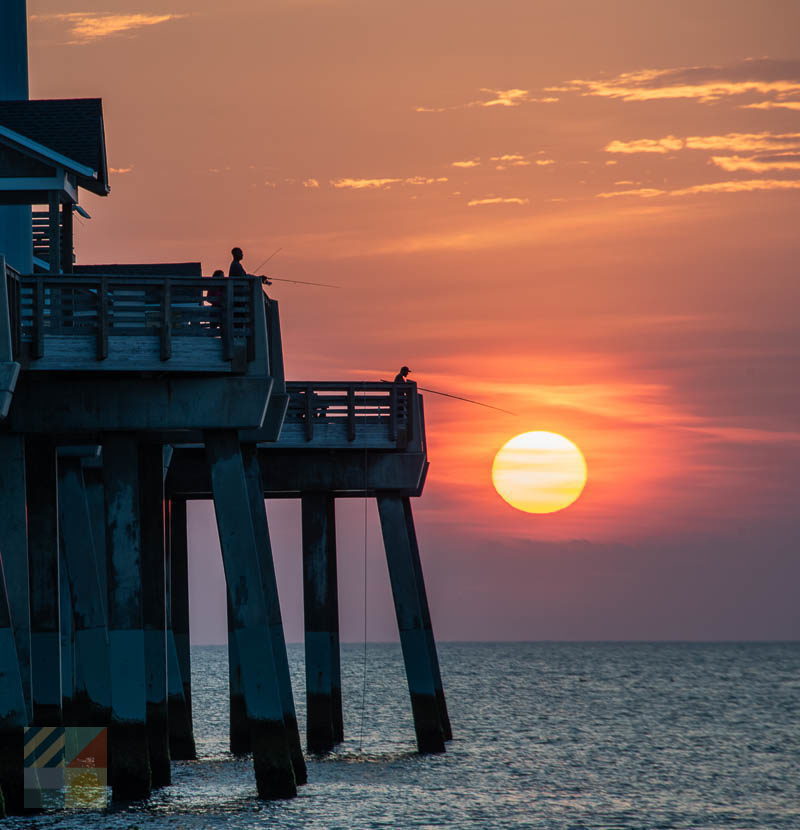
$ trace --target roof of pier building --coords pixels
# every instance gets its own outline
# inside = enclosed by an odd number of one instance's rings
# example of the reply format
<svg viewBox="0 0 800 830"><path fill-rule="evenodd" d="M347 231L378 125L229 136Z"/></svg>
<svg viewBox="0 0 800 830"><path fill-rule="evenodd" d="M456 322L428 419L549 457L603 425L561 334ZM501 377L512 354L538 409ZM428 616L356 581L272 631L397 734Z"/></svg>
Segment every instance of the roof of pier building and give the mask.
<svg viewBox="0 0 800 830"><path fill-rule="evenodd" d="M101 99L57 99L53 100L34 100L0 101L0 143L27 158L64 168L74 175L79 186L99 195L107 195L110 190L108 182L108 170Z"/></svg>

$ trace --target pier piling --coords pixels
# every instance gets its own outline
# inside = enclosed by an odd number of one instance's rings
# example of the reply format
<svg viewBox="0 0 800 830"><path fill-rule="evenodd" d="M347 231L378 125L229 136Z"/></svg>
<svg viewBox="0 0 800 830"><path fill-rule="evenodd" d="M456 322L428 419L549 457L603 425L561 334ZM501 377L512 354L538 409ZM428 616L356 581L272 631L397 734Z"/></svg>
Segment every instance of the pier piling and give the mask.
<svg viewBox="0 0 800 830"><path fill-rule="evenodd" d="M65 724L107 726L111 705L111 688L108 633L104 599L98 578L91 522L80 456L61 456L59 460L59 490L61 537L63 541L65 567L69 585L72 622L71 631L74 654L74 688L70 707Z"/></svg>
<svg viewBox="0 0 800 830"><path fill-rule="evenodd" d="M266 509L264 499L264 489L256 445L244 443L242 450L251 513L258 552L262 585L266 606L277 679L289 749L297 785L307 783L307 770L301 746L293 695L288 659Z"/></svg>
<svg viewBox="0 0 800 830"><path fill-rule="evenodd" d="M413 559L411 537L407 523L402 496L379 493L377 500L406 673L410 694L418 747L421 753L437 753L445 750L443 729L436 694L435 672L423 621L424 617Z"/></svg>
<svg viewBox="0 0 800 830"><path fill-rule="evenodd" d="M142 572L147 576L142 580L142 598L147 690L146 715L152 783L153 787L167 786L171 781L167 700L166 572L163 448L161 444L147 443L139 446L140 481L141 539Z"/></svg>
<svg viewBox="0 0 800 830"><path fill-rule="evenodd" d="M122 432L106 435L103 446L103 469L106 494L106 540L108 548L108 606L112 701L112 709L109 748L113 797L117 800L131 800L148 796L151 789L151 774L146 717L146 682L142 600L141 533L139 513L139 459L135 434Z"/></svg>
<svg viewBox="0 0 800 830"><path fill-rule="evenodd" d="M338 638L338 613L336 574L335 507L334 497L326 493L304 493L301 498L302 522L305 635L307 710L307 751L314 753L328 753L337 742L337 734L341 728L341 711L335 711L341 703ZM337 701L334 691L334 674L339 685Z"/></svg>
<svg viewBox="0 0 800 830"><path fill-rule="evenodd" d="M422 623L425 633L435 684L435 692L444 739L448 741L452 739L452 731L444 692L435 639L433 634L431 618L420 557L418 544L410 499L405 495L402 500L405 519L420 607L422 614Z"/></svg>
<svg viewBox="0 0 800 830"><path fill-rule="evenodd" d="M56 446L48 439L29 438L26 442L26 474L28 515L33 518L28 527L28 541L30 588L32 700L32 724L44 726L57 726L62 724L60 641L58 482Z"/></svg>
<svg viewBox="0 0 800 830"><path fill-rule="evenodd" d="M168 576L169 588L168 595L169 629L175 652L175 666L168 664L170 674L169 689L173 689L173 680L183 689L180 697L170 691L168 710L168 720L170 735L170 757L177 760L192 760L196 758L196 750L192 720L190 634L188 590L188 561L186 500L173 498L168 503Z"/></svg>
<svg viewBox="0 0 800 830"><path fill-rule="evenodd" d="M210 430L205 432L205 442L232 619L232 631L241 666L242 683L251 736L255 774L259 796L266 799L289 798L296 795L296 783L283 716L283 708L278 684L265 599L262 586L258 549L239 439L235 431Z"/></svg>

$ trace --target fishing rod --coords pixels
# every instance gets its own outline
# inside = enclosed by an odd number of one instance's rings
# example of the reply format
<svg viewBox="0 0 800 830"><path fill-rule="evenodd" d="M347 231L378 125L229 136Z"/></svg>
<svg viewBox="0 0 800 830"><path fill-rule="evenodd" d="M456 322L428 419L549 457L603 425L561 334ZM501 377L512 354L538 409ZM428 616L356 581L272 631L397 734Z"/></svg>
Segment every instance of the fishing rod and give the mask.
<svg viewBox="0 0 800 830"><path fill-rule="evenodd" d="M303 285L333 288L338 289L340 286L329 284L295 280L270 276L266 278L272 281L279 281Z"/></svg>
<svg viewBox="0 0 800 830"><path fill-rule="evenodd" d="M439 391L417 386L418 390L458 400L491 409L507 414L518 417L518 414L489 404ZM390 382L381 378L381 382L388 383Z"/></svg>
<svg viewBox="0 0 800 830"><path fill-rule="evenodd" d="M268 257L253 270L257 271L260 270L263 266L267 264L274 256L282 250L280 246Z"/></svg>
<svg viewBox="0 0 800 830"><path fill-rule="evenodd" d="M280 281L295 284L314 286L318 287L339 288L339 286L329 284L325 284L313 282L294 280L269 276L271 277L266 277L271 281ZM268 257L253 270L257 272L260 270L276 255L283 249L279 247Z"/></svg>

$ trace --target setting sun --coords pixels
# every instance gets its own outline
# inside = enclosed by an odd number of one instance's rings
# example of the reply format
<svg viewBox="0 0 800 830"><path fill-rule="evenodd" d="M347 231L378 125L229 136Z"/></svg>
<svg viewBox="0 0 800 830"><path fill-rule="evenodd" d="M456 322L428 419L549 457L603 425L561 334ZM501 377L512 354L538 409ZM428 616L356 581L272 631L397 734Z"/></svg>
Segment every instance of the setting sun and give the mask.
<svg viewBox="0 0 800 830"><path fill-rule="evenodd" d="M575 444L559 434L543 431L533 431L518 435L507 442L496 454L492 468L492 481L499 495L514 508L528 513L551 513L561 510L574 502L582 493L587 477L586 462L580 450Z"/></svg>

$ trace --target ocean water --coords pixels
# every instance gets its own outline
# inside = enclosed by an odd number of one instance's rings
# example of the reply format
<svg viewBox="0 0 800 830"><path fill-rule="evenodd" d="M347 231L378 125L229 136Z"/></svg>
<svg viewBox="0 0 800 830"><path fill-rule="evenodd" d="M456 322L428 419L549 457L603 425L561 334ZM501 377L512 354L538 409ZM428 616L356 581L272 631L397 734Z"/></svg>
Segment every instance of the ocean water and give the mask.
<svg viewBox="0 0 800 830"><path fill-rule="evenodd" d="M399 645L377 644L367 647L365 675L363 646L345 645L342 650L346 741L332 756L309 759L309 781L296 800L268 803L257 801L250 761L233 759L227 751L226 651L222 646L193 648L195 727L200 760L173 763L173 785L154 793L148 800L102 813L63 813L6 821L8 827L140 829L149 828L439 828L546 828L550 830L649 830L657 828L729 828L800 829L800 643L750 644L569 644L551 643L465 644L440 644L440 657L455 739L444 756L417 756ZM301 730L304 726L302 645L289 646Z"/></svg>

